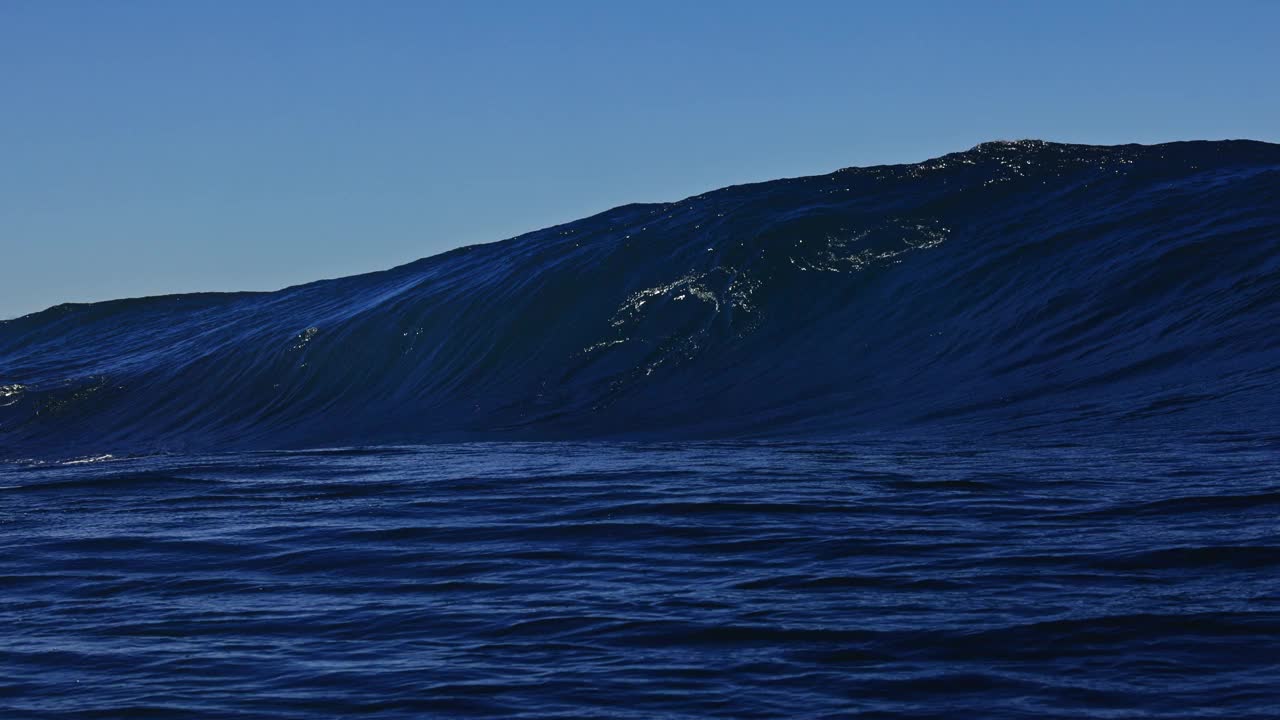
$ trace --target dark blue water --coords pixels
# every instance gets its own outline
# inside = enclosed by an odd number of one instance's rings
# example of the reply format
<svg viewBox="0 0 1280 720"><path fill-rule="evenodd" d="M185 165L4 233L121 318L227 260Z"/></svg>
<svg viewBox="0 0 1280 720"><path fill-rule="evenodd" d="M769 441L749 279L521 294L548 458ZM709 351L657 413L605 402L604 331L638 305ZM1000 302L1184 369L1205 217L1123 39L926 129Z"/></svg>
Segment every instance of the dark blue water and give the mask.
<svg viewBox="0 0 1280 720"><path fill-rule="evenodd" d="M998 142L917 165L868 168L721 190L672 204L626 206L582 221L376 273L264 293L187 295L62 306L0 324L0 713L2 717L1071 717L1277 717L1280 700L1280 252L1280 146L1244 142L1102 147Z"/></svg>
<svg viewBox="0 0 1280 720"><path fill-rule="evenodd" d="M0 702L6 717L601 717L1145 717L1275 718L1280 664L1280 485L1277 437L1209 436L1178 445L985 448L934 442L615 444L586 443L470 444L384 449L166 457L10 469L1 495Z"/></svg>

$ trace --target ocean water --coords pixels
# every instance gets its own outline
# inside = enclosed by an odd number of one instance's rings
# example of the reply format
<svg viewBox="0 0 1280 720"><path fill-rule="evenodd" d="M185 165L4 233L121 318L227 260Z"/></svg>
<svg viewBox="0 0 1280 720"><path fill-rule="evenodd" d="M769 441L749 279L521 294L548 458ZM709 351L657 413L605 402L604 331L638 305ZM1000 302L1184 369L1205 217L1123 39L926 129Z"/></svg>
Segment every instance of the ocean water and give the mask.
<svg viewBox="0 0 1280 720"><path fill-rule="evenodd" d="M980 448L933 439L824 443L494 443L139 458L9 469L1 492L0 703L7 717L834 717L1275 718L1280 667L1279 437L1209 434L1188 444L1109 447L1096 443Z"/></svg>
<svg viewBox="0 0 1280 720"><path fill-rule="evenodd" d="M1101 147L1022 141L990 143L920 164L866 168L718 190L674 203L624 206L587 219L373 273L262 293L198 294L62 305L0 325L0 718L625 717L1271 718L1280 710L1280 145L1241 141Z"/></svg>

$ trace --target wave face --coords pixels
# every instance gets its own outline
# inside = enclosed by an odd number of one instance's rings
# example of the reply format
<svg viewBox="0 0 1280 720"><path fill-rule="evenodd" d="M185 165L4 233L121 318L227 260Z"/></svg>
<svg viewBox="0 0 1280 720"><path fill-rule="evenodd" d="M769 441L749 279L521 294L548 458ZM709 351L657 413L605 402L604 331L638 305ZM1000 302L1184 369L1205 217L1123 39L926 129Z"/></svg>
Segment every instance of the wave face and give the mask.
<svg viewBox="0 0 1280 720"><path fill-rule="evenodd" d="M844 170L826 175L727 188L674 203L624 206L593 217L500 242L456 250L383 272L307 284L271 293L192 294L62 306L0 324L0 453L9 457L209 449L253 449L481 439L808 437L910 429L989 434L1212 431L1255 428L1277 416L1280 368L1280 145L1240 141L1104 147L1022 141L990 143L922 163Z"/></svg>

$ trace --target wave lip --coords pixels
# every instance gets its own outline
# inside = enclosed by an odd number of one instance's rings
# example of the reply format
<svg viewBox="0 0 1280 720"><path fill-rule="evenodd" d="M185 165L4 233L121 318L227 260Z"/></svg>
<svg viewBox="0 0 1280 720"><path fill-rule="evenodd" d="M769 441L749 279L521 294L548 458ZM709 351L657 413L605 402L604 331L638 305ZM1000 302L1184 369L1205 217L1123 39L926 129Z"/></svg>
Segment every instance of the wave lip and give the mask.
<svg viewBox="0 0 1280 720"><path fill-rule="evenodd" d="M379 273L313 283L270 293L193 294L59 306L0 325L0 457L79 456L174 450L343 446L467 439L809 437L910 428L1009 434L1250 430L1274 414L1280 353L1280 146L1243 140L1104 147L1019 141L989 143L919 164L845 169L832 174L726 188L673 203L628 206L498 243L463 248Z"/></svg>

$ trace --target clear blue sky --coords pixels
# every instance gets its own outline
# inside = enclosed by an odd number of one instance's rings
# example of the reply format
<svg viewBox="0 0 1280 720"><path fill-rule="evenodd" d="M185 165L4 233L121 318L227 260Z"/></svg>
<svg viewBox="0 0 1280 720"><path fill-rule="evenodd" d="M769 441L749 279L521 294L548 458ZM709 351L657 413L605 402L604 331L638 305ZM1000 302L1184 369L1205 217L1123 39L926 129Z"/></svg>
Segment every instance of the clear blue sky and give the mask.
<svg viewBox="0 0 1280 720"><path fill-rule="evenodd" d="M934 2L454 2L112 1L0 0L0 318L64 302L200 290L264 289L388 267L465 244L493 241L630 202L673 200L723 185L829 171L843 166L916 161L995 138L1035 137L1059 141L1107 143L1229 138L1280 139L1280 2Z"/></svg>

